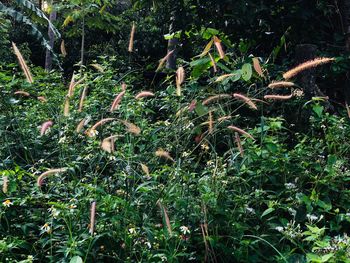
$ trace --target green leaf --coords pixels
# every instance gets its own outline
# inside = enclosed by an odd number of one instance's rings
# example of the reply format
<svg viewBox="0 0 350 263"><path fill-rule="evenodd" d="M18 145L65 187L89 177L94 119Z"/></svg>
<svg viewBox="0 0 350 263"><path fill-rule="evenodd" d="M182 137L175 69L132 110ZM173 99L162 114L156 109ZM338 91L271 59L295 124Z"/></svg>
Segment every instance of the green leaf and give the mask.
<svg viewBox="0 0 350 263"><path fill-rule="evenodd" d="M321 257L316 254L310 253L308 253L307 256L307 262L314 263L322 263L322 261Z"/></svg>
<svg viewBox="0 0 350 263"><path fill-rule="evenodd" d="M334 256L334 254L332 253L328 253L330 254L323 255L321 259L323 261L321 262L326 262Z"/></svg>
<svg viewBox="0 0 350 263"><path fill-rule="evenodd" d="M247 63L245 63L242 67L242 79L246 81L249 81L251 79L252 75L252 68L251 64Z"/></svg>
<svg viewBox="0 0 350 263"><path fill-rule="evenodd" d="M198 116L202 116L207 114L208 113L208 109L200 103L197 103L195 110L198 115Z"/></svg>
<svg viewBox="0 0 350 263"><path fill-rule="evenodd" d="M275 208L271 208L273 207L266 209L261 216L261 218L273 212L274 210L275 212Z"/></svg>
<svg viewBox="0 0 350 263"><path fill-rule="evenodd" d="M168 34L164 35L164 39L167 40L169 40L175 38L180 38L182 30L181 32L181 30L176 32L175 32L171 34Z"/></svg>
<svg viewBox="0 0 350 263"><path fill-rule="evenodd" d="M270 152L275 153L278 151L278 148L276 144L269 142L270 143L266 143L266 147Z"/></svg>
<svg viewBox="0 0 350 263"><path fill-rule="evenodd" d="M319 118L321 118L323 114L324 107L319 104L315 104L312 109L313 109L313 110Z"/></svg>
<svg viewBox="0 0 350 263"><path fill-rule="evenodd" d="M79 256L74 256L70 261L70 263L83 263L83 261L81 257Z"/></svg>

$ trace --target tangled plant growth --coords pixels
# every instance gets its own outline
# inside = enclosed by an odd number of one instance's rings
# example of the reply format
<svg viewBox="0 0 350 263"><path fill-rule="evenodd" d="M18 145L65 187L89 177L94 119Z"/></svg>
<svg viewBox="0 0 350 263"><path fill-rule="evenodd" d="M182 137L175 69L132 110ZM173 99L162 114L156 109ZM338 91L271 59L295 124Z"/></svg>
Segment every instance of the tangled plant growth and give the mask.
<svg viewBox="0 0 350 263"><path fill-rule="evenodd" d="M335 60L324 58L308 62L284 74L285 81L272 82L265 65L260 58L241 57L237 59L225 51L219 37L214 34L202 53L190 62L183 62L176 72L156 85L149 87L134 86L134 81L141 78L138 73L117 71L110 64L110 60L103 58L72 78L70 85L65 84L58 73L46 73L36 67L31 74L19 50L14 49L26 76L34 76L25 82L20 72L12 77L11 66L2 65L1 82L1 109L0 126L1 148L2 204L0 212L0 261L11 262L279 262L348 262L350 257L349 238L346 233L350 220L347 184L349 180L348 160L350 127L345 117L329 115L325 110L322 97L305 103L300 90L289 79L304 69ZM293 133L293 125L279 116L268 116L272 104L297 109L301 104L310 111L308 133ZM129 51L133 50L135 28L133 25L130 40ZM161 71L170 52L160 62L156 71Z"/></svg>

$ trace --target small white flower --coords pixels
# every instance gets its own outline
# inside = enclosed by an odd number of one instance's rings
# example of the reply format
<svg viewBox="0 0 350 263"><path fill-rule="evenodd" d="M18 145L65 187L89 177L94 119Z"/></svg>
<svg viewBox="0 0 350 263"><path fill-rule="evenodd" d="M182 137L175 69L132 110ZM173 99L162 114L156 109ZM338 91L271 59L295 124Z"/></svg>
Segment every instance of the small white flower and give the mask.
<svg viewBox="0 0 350 263"><path fill-rule="evenodd" d="M185 152L182 153L182 157L187 157L191 154L190 153L185 151Z"/></svg>
<svg viewBox="0 0 350 263"><path fill-rule="evenodd" d="M145 242L145 243L150 250L152 246L150 242Z"/></svg>
<svg viewBox="0 0 350 263"><path fill-rule="evenodd" d="M48 223L46 223L39 229L41 230L48 233L51 233L51 228Z"/></svg>
<svg viewBox="0 0 350 263"><path fill-rule="evenodd" d="M2 203L4 205L2 206L9 207L14 204L9 200L8 199L6 200Z"/></svg>
<svg viewBox="0 0 350 263"><path fill-rule="evenodd" d="M306 217L307 217L309 221L313 222L319 219L318 218L316 215L311 214L307 214Z"/></svg>
<svg viewBox="0 0 350 263"><path fill-rule="evenodd" d="M61 212L56 209L57 208L52 207L48 209L48 212L50 212L52 217L55 218L57 218L60 213Z"/></svg>
<svg viewBox="0 0 350 263"><path fill-rule="evenodd" d="M108 159L111 161L115 161L117 158L115 156L111 155L109 155Z"/></svg>
<svg viewBox="0 0 350 263"><path fill-rule="evenodd" d="M294 189L298 187L293 183L285 183L286 190L287 189Z"/></svg>
<svg viewBox="0 0 350 263"><path fill-rule="evenodd" d="M187 235L185 234L190 234L190 232L189 228L185 226L181 226L180 229L180 231L183 233L181 234Z"/></svg>
<svg viewBox="0 0 350 263"><path fill-rule="evenodd" d="M89 129L88 133L90 137L94 137L98 135L98 131L94 129L90 130Z"/></svg>
<svg viewBox="0 0 350 263"><path fill-rule="evenodd" d="M60 144L65 143L67 138L65 137L67 136L64 136L60 138L58 142Z"/></svg>
<svg viewBox="0 0 350 263"><path fill-rule="evenodd" d="M288 208L288 211L291 215L296 216L297 211L296 210L292 208Z"/></svg>
<svg viewBox="0 0 350 263"><path fill-rule="evenodd" d="M136 234L136 228L130 228L129 231L130 234Z"/></svg>
<svg viewBox="0 0 350 263"><path fill-rule="evenodd" d="M255 214L255 209L248 207L247 206L246 211L251 214Z"/></svg>
<svg viewBox="0 0 350 263"><path fill-rule="evenodd" d="M215 163L211 160L207 161L206 165L207 163L207 166L213 166L214 164Z"/></svg>
<svg viewBox="0 0 350 263"><path fill-rule="evenodd" d="M276 227L275 226L275 230L277 230L279 232L283 232L284 228L280 226Z"/></svg>

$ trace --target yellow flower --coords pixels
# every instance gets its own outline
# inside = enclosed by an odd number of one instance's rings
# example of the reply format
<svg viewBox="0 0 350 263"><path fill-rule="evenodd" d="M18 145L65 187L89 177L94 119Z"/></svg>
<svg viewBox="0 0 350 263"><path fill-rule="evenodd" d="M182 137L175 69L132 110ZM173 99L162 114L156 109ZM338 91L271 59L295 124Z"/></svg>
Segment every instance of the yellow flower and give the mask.
<svg viewBox="0 0 350 263"><path fill-rule="evenodd" d="M8 199L6 200L2 203L4 205L2 206L9 207L14 204L9 200Z"/></svg>

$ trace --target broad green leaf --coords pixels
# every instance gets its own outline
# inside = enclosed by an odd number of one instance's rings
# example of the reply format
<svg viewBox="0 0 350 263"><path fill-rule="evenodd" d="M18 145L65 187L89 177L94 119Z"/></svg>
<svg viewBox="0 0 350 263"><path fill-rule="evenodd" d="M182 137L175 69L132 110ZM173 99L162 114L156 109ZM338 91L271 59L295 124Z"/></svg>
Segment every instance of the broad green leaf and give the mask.
<svg viewBox="0 0 350 263"><path fill-rule="evenodd" d="M261 216L261 218L273 212L274 210L275 212L275 208L269 208L265 210Z"/></svg>
<svg viewBox="0 0 350 263"><path fill-rule="evenodd" d="M315 104L312 109L313 109L313 110L319 118L321 118L323 114L324 107L318 104Z"/></svg>
<svg viewBox="0 0 350 263"><path fill-rule="evenodd" d="M79 256L74 256L70 261L70 263L83 263L83 261L81 257Z"/></svg>
<svg viewBox="0 0 350 263"><path fill-rule="evenodd" d="M247 63L245 63L242 67L242 79L246 81L249 81L251 79L252 75L252 68L251 64Z"/></svg>
<svg viewBox="0 0 350 263"><path fill-rule="evenodd" d="M198 115L198 116L202 116L207 114L208 113L208 109L203 105L201 103L197 103L195 110Z"/></svg>

